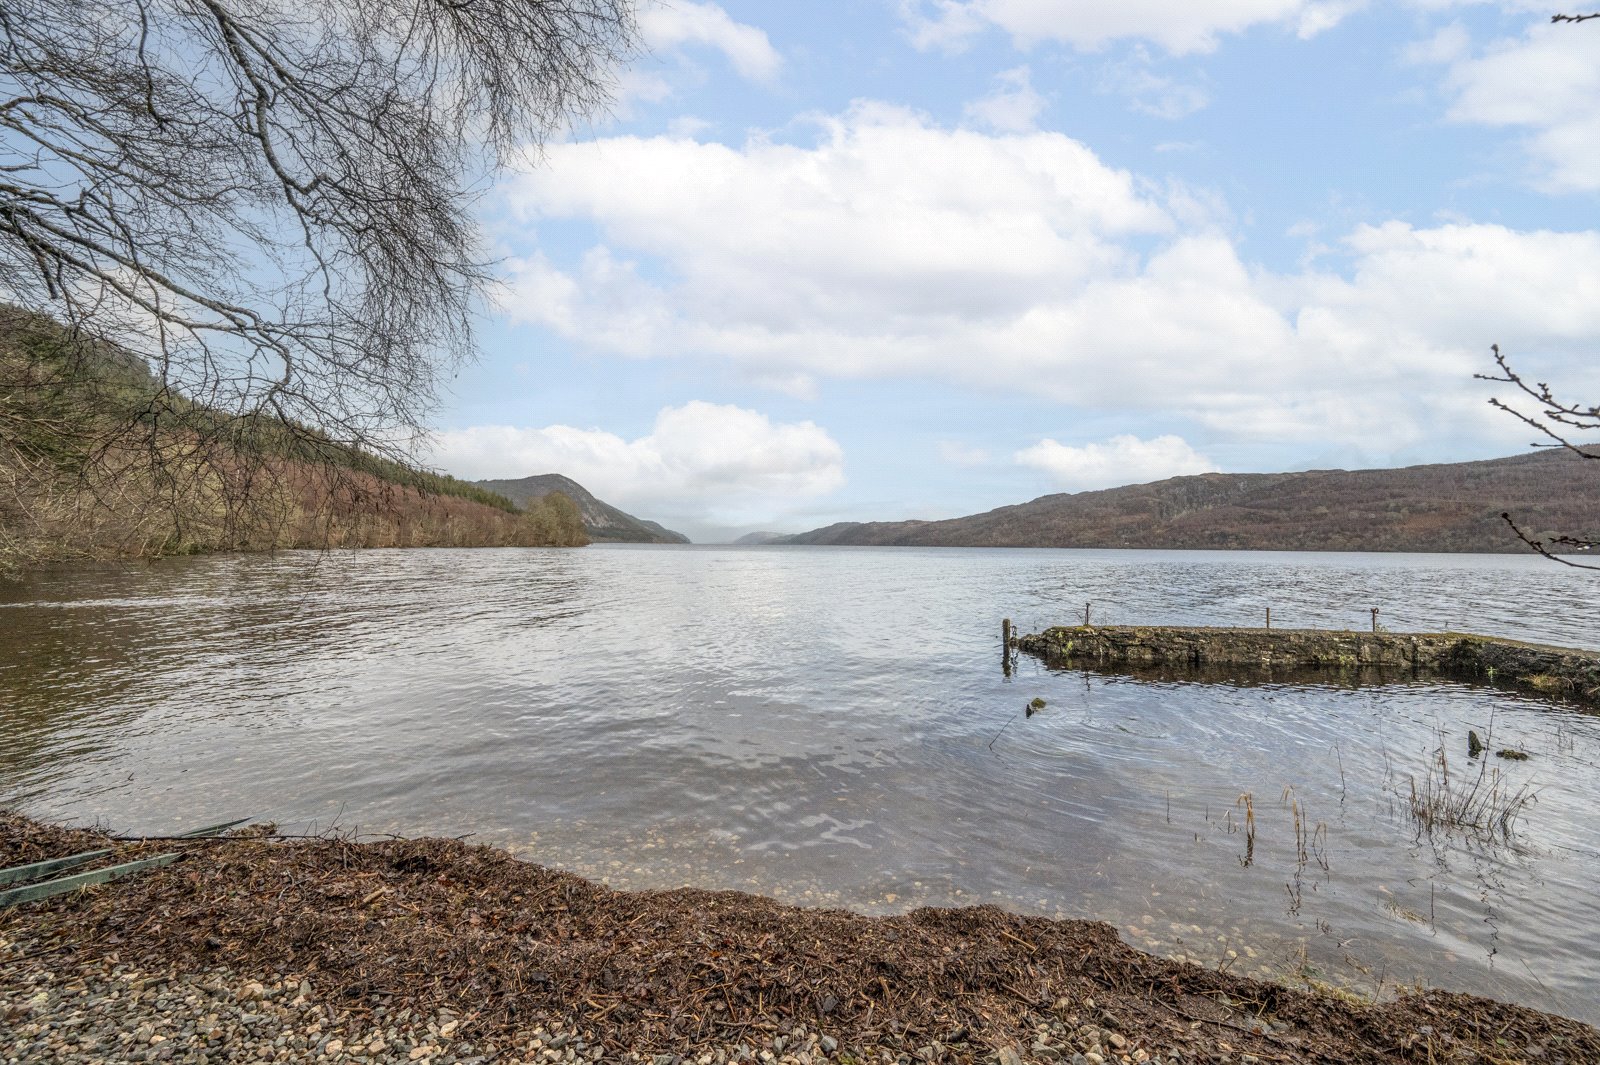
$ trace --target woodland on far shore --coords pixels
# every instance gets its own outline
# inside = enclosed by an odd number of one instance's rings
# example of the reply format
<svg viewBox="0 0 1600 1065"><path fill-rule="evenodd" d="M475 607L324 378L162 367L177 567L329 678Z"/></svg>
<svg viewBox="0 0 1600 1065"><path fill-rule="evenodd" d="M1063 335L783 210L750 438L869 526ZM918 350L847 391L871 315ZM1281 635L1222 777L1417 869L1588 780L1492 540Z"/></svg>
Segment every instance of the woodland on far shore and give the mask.
<svg viewBox="0 0 1600 1065"><path fill-rule="evenodd" d="M47 317L0 304L0 574L73 559L149 558L177 554L305 548L580 546L589 542L575 503L557 492L520 507L500 494L339 444L307 428L221 413L165 394L142 358L77 335Z"/></svg>
<svg viewBox="0 0 1600 1065"><path fill-rule="evenodd" d="M1524 535L1553 543L1563 532L1600 528L1600 464L1577 450L1554 447L1500 459L1373 470L1323 470L1266 474L1200 474L1104 490L1050 495L980 514L944 520L841 523L795 535L765 537L769 544L1424 552L1523 552L1529 548L1503 516L1509 512Z"/></svg>

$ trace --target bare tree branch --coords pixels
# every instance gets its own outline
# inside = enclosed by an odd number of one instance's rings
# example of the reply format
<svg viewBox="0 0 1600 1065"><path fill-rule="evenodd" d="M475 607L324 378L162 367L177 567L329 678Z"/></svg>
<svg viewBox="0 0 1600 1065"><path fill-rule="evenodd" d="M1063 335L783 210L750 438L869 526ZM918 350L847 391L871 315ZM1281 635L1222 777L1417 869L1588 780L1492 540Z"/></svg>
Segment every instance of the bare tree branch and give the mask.
<svg viewBox="0 0 1600 1065"><path fill-rule="evenodd" d="M1600 541L1585 540L1567 536L1557 536L1546 540L1533 537L1526 533L1515 521L1509 513L1501 513L1502 518L1518 538L1531 549L1550 560L1573 568L1600 571L1600 565L1579 563L1553 553L1549 548L1563 546L1581 550L1587 550L1600 545Z"/></svg>
<svg viewBox="0 0 1600 1065"><path fill-rule="evenodd" d="M1560 446L1588 459L1600 459L1600 451L1594 450L1595 445L1575 443L1562 434L1569 430L1583 432L1600 431L1600 406L1587 406L1558 398L1546 382L1530 383L1512 368L1495 343L1490 347L1500 374L1474 374L1476 379L1512 385L1539 406L1537 413L1527 414L1496 398L1490 399L1490 405L1511 414L1549 438L1548 446Z"/></svg>
<svg viewBox="0 0 1600 1065"><path fill-rule="evenodd" d="M1499 374L1474 374L1475 378L1510 385L1536 404L1537 411L1531 414L1512 406L1496 397L1489 399L1490 405L1512 415L1547 438L1546 442L1533 446L1563 448L1587 459L1600 459L1600 452L1592 445L1575 442L1567 437L1570 432L1600 431L1600 406L1570 402L1557 397L1547 382L1530 383L1511 367L1497 343L1491 349ZM1600 565L1578 563L1553 553L1552 548L1565 547L1581 551L1600 546L1600 541L1565 535L1556 535L1545 538L1529 534L1507 513L1502 513L1502 518L1520 541L1545 558L1573 568L1600 570ZM1579 23L1600 18L1600 13L1574 15L1554 14L1551 23Z"/></svg>
<svg viewBox="0 0 1600 1065"><path fill-rule="evenodd" d="M1574 440L1570 434L1600 431L1600 407L1573 402L1557 396L1551 386L1544 382L1530 382L1514 369L1497 343L1490 349L1499 372L1495 374L1474 374L1476 379L1510 385L1536 405L1532 413L1513 406L1497 397L1489 399L1490 405L1515 417L1544 436L1547 441L1533 446L1563 448L1585 459L1600 459L1600 450L1593 444ZM1584 552L1600 545L1600 540L1564 535L1536 536L1527 531L1507 512L1500 516L1520 540L1531 549L1549 559L1574 568L1600 571L1600 566L1575 562L1555 554L1553 549L1562 547Z"/></svg>
<svg viewBox="0 0 1600 1065"><path fill-rule="evenodd" d="M149 401L106 430L99 457L142 446L156 470L180 438L193 450L221 437L237 462L247 460L250 432L271 423L313 451L361 448L401 459L425 427L443 380L472 350L472 321L491 273L473 214L474 201L499 166L534 156L545 138L607 103L614 70L634 46L634 0L5 0L0 5L0 301L65 323L92 353L114 345L144 359L155 379ZM0 391L15 412L26 408L22 386L42 387L39 376L14 358Z"/></svg>

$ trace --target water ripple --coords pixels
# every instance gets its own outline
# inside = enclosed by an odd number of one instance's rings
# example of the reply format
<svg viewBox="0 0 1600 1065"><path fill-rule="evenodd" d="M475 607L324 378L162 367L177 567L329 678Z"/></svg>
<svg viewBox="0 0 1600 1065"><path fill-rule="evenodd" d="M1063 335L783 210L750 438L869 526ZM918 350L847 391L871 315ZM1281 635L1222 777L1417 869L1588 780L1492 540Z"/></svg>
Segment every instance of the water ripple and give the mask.
<svg viewBox="0 0 1600 1065"><path fill-rule="evenodd" d="M1455 684L1205 684L1048 669L1028 659L1002 676L997 631L1001 616L1028 630L1079 619L1087 601L1096 622L1258 625L1268 605L1281 626L1366 627L1373 606L1390 629L1462 629L1579 646L1600 630L1593 577L1523 557L1092 551L602 548L580 551L422 551L176 560L147 568L61 570L0 591L0 799L40 814L150 830L190 827L198 809L374 831L469 834L625 887L743 887L798 902L887 913L917 905L995 901L1030 912L1104 917L1140 946L1258 973L1313 974L1365 990L1413 979L1508 997L1600 1021L1590 994L1600 968L1592 950L1600 875L1600 719L1501 692ZM1442 744L1464 773L1467 727L1531 753L1530 762L1491 767L1537 790L1517 847L1418 836L1404 797Z"/></svg>

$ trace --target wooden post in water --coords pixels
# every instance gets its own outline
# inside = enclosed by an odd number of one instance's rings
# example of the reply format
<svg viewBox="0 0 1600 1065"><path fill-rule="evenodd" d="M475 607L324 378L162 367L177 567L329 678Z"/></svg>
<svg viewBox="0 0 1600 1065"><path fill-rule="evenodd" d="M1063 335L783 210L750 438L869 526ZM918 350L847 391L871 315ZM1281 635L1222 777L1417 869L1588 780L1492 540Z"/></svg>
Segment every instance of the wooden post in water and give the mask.
<svg viewBox="0 0 1600 1065"><path fill-rule="evenodd" d="M1012 624L1010 618L1004 618L1002 624L1002 649L1003 675L1007 677L1011 676L1011 658Z"/></svg>
<svg viewBox="0 0 1600 1065"><path fill-rule="evenodd" d="M1375 635L1378 631L1378 622L1379 608L1374 607L1370 610L1372 617L1372 630Z"/></svg>
<svg viewBox="0 0 1600 1065"><path fill-rule="evenodd" d="M1266 609L1266 627L1269 631L1271 627L1271 609L1269 605Z"/></svg>

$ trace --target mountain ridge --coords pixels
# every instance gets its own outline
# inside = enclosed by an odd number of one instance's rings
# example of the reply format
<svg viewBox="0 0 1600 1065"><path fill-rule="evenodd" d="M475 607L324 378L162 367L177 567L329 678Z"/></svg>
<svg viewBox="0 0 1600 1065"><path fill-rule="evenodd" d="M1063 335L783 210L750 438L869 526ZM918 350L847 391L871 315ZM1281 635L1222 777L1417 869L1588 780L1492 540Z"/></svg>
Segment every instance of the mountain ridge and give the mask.
<svg viewBox="0 0 1600 1065"><path fill-rule="evenodd" d="M515 479L488 479L471 482L476 486L504 496L520 505L526 506L553 492L563 493L577 505L581 519L591 541L596 542L659 543L688 544L688 537L651 520L638 518L600 500L576 481L563 475L551 473Z"/></svg>
<svg viewBox="0 0 1600 1065"><path fill-rule="evenodd" d="M788 538L785 534L762 530L746 534L732 541L732 546L763 546L775 543L780 543Z"/></svg>
<svg viewBox="0 0 1600 1065"><path fill-rule="evenodd" d="M1552 449L1494 459L1371 470L1314 470L1285 473L1238 474L1208 473L1087 492L1050 494L978 514L949 519L835 524L771 541L791 545L958 546L1268 550L1468 552L1510 553L1526 549L1499 516L1508 511L1533 537L1600 530L1600 465L1568 451Z"/></svg>

